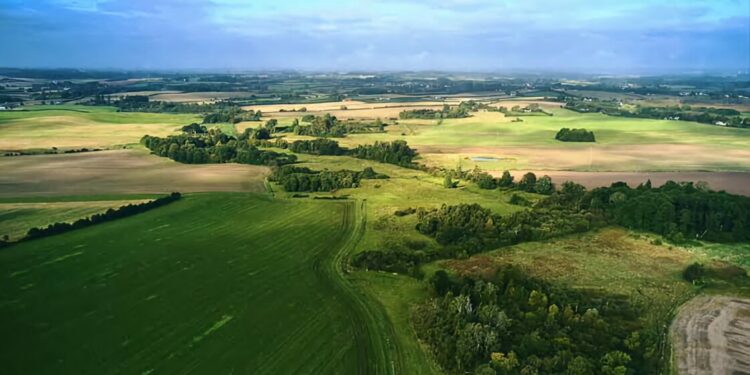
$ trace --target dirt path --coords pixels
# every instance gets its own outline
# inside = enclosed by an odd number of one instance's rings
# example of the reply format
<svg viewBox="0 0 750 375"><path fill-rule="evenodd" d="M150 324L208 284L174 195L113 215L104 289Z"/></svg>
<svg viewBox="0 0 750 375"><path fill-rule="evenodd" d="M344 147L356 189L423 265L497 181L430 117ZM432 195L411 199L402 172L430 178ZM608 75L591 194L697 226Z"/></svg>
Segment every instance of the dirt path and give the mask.
<svg viewBox="0 0 750 375"><path fill-rule="evenodd" d="M698 296L683 306L671 326L671 335L674 357L674 365L679 375L733 375L750 374L750 299L743 299L719 296Z"/></svg>

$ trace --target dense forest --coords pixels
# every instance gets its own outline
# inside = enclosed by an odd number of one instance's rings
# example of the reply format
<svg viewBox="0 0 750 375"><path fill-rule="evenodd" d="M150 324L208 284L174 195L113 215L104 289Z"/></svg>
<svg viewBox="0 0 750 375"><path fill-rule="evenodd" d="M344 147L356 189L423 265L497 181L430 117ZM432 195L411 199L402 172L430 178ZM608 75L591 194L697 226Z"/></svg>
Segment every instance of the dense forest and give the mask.
<svg viewBox="0 0 750 375"><path fill-rule="evenodd" d="M439 364L450 373L461 374L470 373L487 375L496 374L603 374L611 375L658 373L658 331L640 326L638 321L639 311L618 296L587 294L562 287L556 287L528 276L520 269L505 266L493 279L487 281L469 278L453 279L443 271L437 271L429 281L433 296L413 310L412 318L417 334L426 344Z"/></svg>
<svg viewBox="0 0 750 375"><path fill-rule="evenodd" d="M585 129L577 129L561 128L555 137L556 140L566 142L594 142L596 141L594 133Z"/></svg>
<svg viewBox="0 0 750 375"><path fill-rule="evenodd" d="M225 134L216 129L212 129L204 134L188 134L169 136L165 138L155 137L146 135L141 139L141 143L155 154L164 157L187 164L224 163L232 163L263 165L282 165L296 162L296 156L267 150L262 150L245 140L240 140Z"/></svg>
<svg viewBox="0 0 750 375"><path fill-rule="evenodd" d="M357 188L362 179L384 179L389 177L386 175L376 173L372 168L368 167L361 171L340 170L336 171L317 171L304 167L298 167L289 165L275 168L270 180L278 183L286 192L329 192L344 188Z"/></svg>

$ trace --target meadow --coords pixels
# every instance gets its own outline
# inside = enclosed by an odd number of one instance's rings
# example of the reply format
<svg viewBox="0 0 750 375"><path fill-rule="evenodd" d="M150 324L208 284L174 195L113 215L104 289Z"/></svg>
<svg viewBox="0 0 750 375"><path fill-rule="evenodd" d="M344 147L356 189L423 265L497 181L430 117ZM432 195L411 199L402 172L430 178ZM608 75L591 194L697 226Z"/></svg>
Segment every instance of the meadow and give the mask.
<svg viewBox="0 0 750 375"><path fill-rule="evenodd" d="M391 364L377 352L380 334L371 331L379 317L372 315L363 316L359 302L337 268L357 227L353 202L281 201L256 194L192 194L171 205L144 214L53 237L28 242L0 251L0 326L8 343L0 355L8 373L133 373L192 372L276 374L281 373L383 373Z"/></svg>

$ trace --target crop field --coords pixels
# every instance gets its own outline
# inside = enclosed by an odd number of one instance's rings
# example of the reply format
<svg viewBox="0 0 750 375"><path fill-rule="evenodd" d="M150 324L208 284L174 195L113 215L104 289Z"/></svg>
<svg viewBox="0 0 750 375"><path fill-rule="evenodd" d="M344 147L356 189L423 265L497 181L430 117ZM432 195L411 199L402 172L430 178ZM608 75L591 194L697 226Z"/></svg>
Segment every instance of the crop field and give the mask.
<svg viewBox="0 0 750 375"><path fill-rule="evenodd" d="M0 352L5 371L12 373L163 373L335 373L380 372L375 342L363 346L359 339L377 340L378 334L368 334L369 322L358 321L360 313L334 267L338 253L344 248L354 228L353 203L280 201L257 195L214 193L188 196L168 206L133 217L22 244L0 251L0 326L5 340L14 343Z"/></svg>
<svg viewBox="0 0 750 375"><path fill-rule="evenodd" d="M256 192L264 190L263 181L270 171L267 167L251 165L229 164L214 164L192 165L183 164L149 154L147 150L138 146L134 149L55 155L42 155L7 157L0 157L0 197L44 195L61 195L112 194L187 192L232 191Z"/></svg>
<svg viewBox="0 0 750 375"><path fill-rule="evenodd" d="M31 227L44 227L55 222L71 222L84 217L103 212L110 208L117 208L129 204L135 204L147 201L147 199L134 200L130 199L123 200L99 200L48 202L28 202L0 203L0 236L8 235L11 242L24 236Z"/></svg>
<svg viewBox="0 0 750 375"><path fill-rule="evenodd" d="M105 107L60 106L35 106L33 110L0 111L0 150L19 150L35 148L57 148L106 147L137 143L144 134L166 136L181 126L196 121L200 122L200 118L194 115L115 112L113 108Z"/></svg>
<svg viewBox="0 0 750 375"><path fill-rule="evenodd" d="M173 102L190 103L211 103L222 100L233 98L242 98L249 97L255 93L251 92L238 92L230 91L226 92L220 91L214 92L189 92L187 93L177 92L155 93L151 98L152 100L159 101Z"/></svg>
<svg viewBox="0 0 750 375"><path fill-rule="evenodd" d="M370 103L359 101L348 101L302 104L278 104L247 106L242 108L262 111L262 113L279 118L300 117L306 114L321 115L328 113L341 119L382 118L380 119L398 118L399 113L405 110L422 109L440 109L445 104L458 104L461 100L455 99L445 101L423 101L399 103ZM298 112L302 108L306 108L306 112ZM344 105L346 109L342 109Z"/></svg>

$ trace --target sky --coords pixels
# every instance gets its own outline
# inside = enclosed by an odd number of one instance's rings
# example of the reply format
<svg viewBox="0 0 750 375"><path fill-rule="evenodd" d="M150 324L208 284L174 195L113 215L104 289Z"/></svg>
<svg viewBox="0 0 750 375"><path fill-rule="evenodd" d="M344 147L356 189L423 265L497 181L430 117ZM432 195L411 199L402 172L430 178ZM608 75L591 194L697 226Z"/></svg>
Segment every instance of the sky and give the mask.
<svg viewBox="0 0 750 375"><path fill-rule="evenodd" d="M750 70L750 0L382 0L0 0L0 67L111 69L246 71L261 70L346 71L419 71L423 70L497 72L501 71L604 73L644 73L737 72Z"/></svg>

